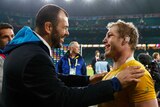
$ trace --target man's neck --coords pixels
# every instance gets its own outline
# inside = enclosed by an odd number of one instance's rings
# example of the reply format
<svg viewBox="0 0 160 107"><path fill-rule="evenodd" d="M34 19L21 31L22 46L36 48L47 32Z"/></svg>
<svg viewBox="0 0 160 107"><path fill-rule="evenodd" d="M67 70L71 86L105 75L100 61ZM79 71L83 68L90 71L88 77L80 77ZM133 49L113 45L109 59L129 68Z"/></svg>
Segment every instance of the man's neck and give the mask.
<svg viewBox="0 0 160 107"><path fill-rule="evenodd" d="M113 69L117 69L123 64L130 58L133 57L133 52L128 53L130 52L126 52L125 54L118 56L120 57L116 57L112 60L114 60L113 67Z"/></svg>
<svg viewBox="0 0 160 107"><path fill-rule="evenodd" d="M69 58L76 58L74 57L78 54L72 53L71 52L69 56L71 57Z"/></svg>
<svg viewBox="0 0 160 107"><path fill-rule="evenodd" d="M38 32L34 31L32 32L36 33L34 34L38 36L37 37L42 41L44 45L46 45L49 50L49 53L51 57L53 57L51 47L46 40L39 35Z"/></svg>

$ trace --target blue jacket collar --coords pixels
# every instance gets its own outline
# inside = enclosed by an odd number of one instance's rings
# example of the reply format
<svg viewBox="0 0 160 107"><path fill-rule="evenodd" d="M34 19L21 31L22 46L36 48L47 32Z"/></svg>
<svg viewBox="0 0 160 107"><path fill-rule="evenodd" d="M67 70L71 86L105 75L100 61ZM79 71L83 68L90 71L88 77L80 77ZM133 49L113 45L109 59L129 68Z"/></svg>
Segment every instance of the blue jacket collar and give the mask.
<svg viewBox="0 0 160 107"><path fill-rule="evenodd" d="M41 42L41 41L31 29L30 27L26 26L24 27L16 34L12 40L12 41L9 42L5 48L4 47L3 53L7 53L17 47L24 44L28 43Z"/></svg>

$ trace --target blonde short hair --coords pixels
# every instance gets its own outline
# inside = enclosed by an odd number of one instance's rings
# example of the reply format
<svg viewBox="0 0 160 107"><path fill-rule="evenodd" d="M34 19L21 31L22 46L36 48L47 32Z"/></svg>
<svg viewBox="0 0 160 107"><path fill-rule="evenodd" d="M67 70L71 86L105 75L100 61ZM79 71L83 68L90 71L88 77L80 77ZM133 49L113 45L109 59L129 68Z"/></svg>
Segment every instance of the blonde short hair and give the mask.
<svg viewBox="0 0 160 107"><path fill-rule="evenodd" d="M117 26L118 28L118 33L119 33L121 38L129 37L130 38L129 42L129 46L130 45L132 50L135 50L138 43L139 38L139 34L138 30L132 22L127 22L120 20L116 21L118 22L114 22L108 23L107 28L108 29L109 29L114 26Z"/></svg>

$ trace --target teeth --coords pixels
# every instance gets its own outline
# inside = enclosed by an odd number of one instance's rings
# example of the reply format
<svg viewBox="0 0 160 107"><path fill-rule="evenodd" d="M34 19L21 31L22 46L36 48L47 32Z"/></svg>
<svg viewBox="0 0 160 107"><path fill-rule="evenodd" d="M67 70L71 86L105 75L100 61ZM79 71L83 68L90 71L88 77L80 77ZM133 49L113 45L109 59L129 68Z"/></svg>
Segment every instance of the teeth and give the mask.
<svg viewBox="0 0 160 107"><path fill-rule="evenodd" d="M106 50L108 50L110 47L110 45L105 45Z"/></svg>
<svg viewBox="0 0 160 107"><path fill-rule="evenodd" d="M108 47L108 45L105 46Z"/></svg>

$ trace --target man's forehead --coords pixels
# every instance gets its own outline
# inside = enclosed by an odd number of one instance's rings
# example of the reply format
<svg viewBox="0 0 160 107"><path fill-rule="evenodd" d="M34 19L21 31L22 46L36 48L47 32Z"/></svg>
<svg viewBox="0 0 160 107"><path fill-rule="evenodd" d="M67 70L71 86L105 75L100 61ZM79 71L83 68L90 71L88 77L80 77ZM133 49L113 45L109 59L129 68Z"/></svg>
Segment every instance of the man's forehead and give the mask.
<svg viewBox="0 0 160 107"><path fill-rule="evenodd" d="M0 34L14 34L13 29L7 28L6 29L2 29L0 30Z"/></svg>
<svg viewBox="0 0 160 107"><path fill-rule="evenodd" d="M107 32L107 35L111 33L111 31L109 29Z"/></svg>
<svg viewBox="0 0 160 107"><path fill-rule="evenodd" d="M58 23L60 26L61 24L65 27L69 27L68 17L64 16L63 18L62 16L57 19L59 20Z"/></svg>
<svg viewBox="0 0 160 107"><path fill-rule="evenodd" d="M118 26L113 26L109 28L108 29L107 33L114 32L112 31L117 31L118 30Z"/></svg>

